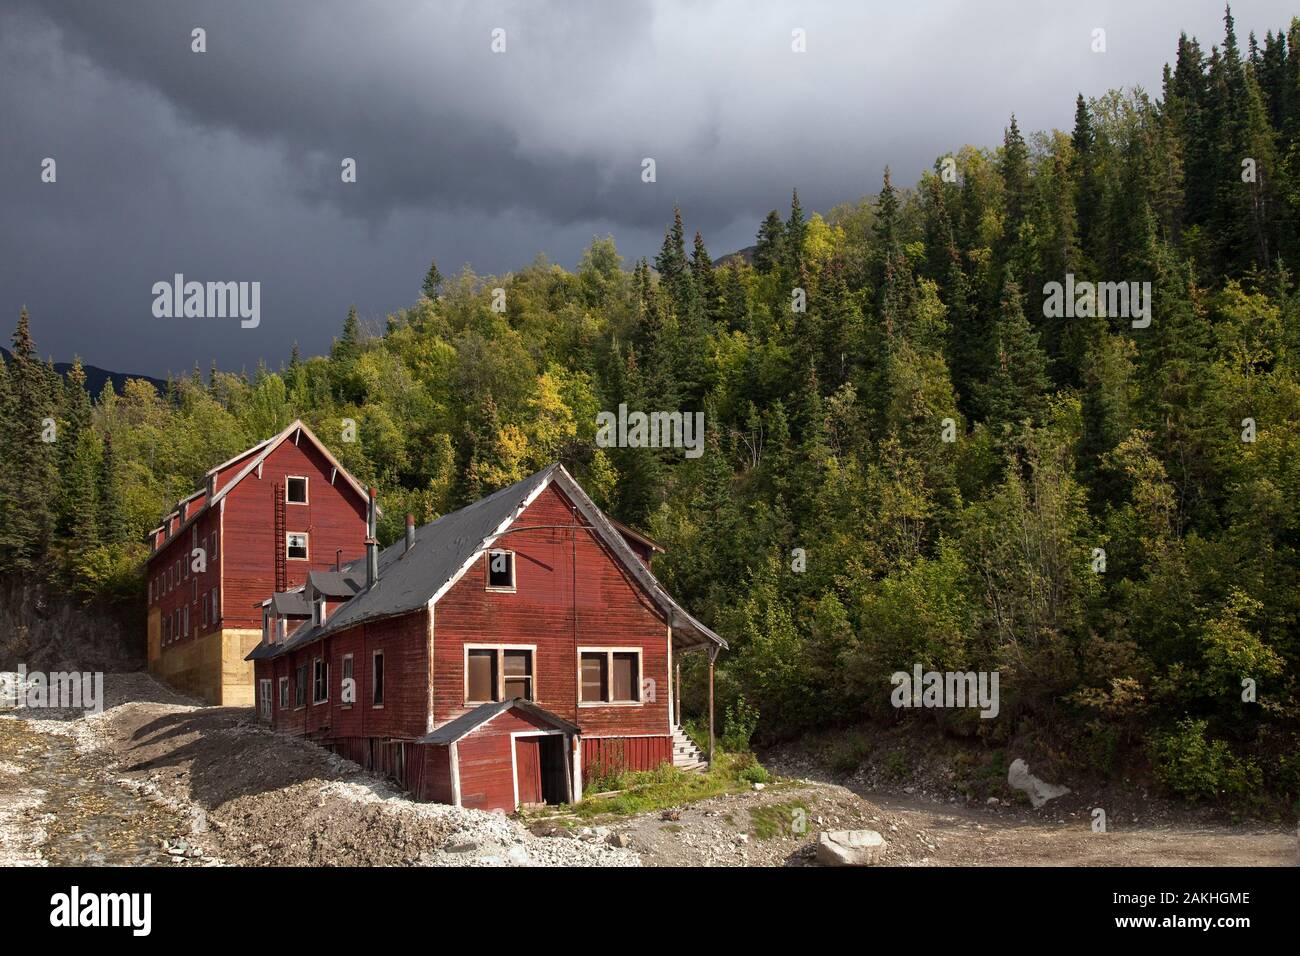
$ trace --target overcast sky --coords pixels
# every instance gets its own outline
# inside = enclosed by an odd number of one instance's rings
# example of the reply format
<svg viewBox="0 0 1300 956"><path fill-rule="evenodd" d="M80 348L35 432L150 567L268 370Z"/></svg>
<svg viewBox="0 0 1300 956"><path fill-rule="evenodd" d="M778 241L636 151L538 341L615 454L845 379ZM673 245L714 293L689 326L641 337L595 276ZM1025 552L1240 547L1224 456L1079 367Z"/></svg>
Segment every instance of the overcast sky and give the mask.
<svg viewBox="0 0 1300 956"><path fill-rule="evenodd" d="M593 236L612 233L626 259L655 252L676 201L716 257L749 244L765 211L787 207L792 185L809 211L875 192L886 163L899 183L911 184L936 157L964 143L995 147L1013 110L1023 131L1071 126L1075 97L1138 84L1158 94L1162 63L1172 60L1179 31L1197 35L1207 49L1222 38L1220 0L1088 2L709 2L705 0L458 2L83 0L5 0L0 10L0 327L6 337L26 303L42 355L159 376L216 360L225 368L279 365L296 339L305 355L325 351L351 304L373 321L415 300L430 258L448 275L468 262L479 274L510 271L543 254L571 268ZM154 319L152 286L180 272L188 279L261 282L261 325L242 330L235 319ZM1280 0L1235 3L1239 39L1288 25L1292 10ZM340 181L342 158L357 159L357 183ZM207 30L207 53L190 52L194 27ZM641 182L642 158L657 162L657 183ZM40 182L45 157L57 161L57 183ZM807 53L791 52L793 29L806 30ZM1089 49L1096 27L1106 29L1106 53ZM506 52L491 52L493 28L505 29Z"/></svg>

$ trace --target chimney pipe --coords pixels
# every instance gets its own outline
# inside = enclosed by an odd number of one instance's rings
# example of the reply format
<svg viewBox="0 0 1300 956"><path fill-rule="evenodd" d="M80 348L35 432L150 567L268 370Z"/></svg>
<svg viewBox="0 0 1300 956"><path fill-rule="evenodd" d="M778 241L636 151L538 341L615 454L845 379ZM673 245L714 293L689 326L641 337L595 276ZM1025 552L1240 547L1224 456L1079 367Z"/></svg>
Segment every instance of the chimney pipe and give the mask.
<svg viewBox="0 0 1300 956"><path fill-rule="evenodd" d="M404 552L409 551L415 542L415 520L413 514L407 512L406 517L406 526L405 547Z"/></svg>
<svg viewBox="0 0 1300 956"><path fill-rule="evenodd" d="M372 486L369 491L367 518L367 537L365 542L366 550L367 586L372 586L378 581L378 544L376 534L376 504L377 490Z"/></svg>
<svg viewBox="0 0 1300 956"><path fill-rule="evenodd" d="M335 572L341 572L341 558L342 548L338 548L336 551L336 560L334 568Z"/></svg>

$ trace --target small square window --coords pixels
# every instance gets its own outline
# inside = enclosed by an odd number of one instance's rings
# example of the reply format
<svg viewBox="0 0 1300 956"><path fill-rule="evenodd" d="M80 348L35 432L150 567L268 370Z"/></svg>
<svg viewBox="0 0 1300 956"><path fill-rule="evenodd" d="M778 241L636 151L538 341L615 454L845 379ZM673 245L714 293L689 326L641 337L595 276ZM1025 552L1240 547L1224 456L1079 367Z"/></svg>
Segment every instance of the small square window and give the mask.
<svg viewBox="0 0 1300 956"><path fill-rule="evenodd" d="M514 552L497 550L488 552L488 585L489 589L510 590L515 589L514 560Z"/></svg>
<svg viewBox="0 0 1300 956"><path fill-rule="evenodd" d="M286 480L286 502L297 504L308 504L308 479L304 477L289 476Z"/></svg>
<svg viewBox="0 0 1300 956"><path fill-rule="evenodd" d="M288 533L286 536L286 554L288 559L305 560L308 558L308 535L305 533Z"/></svg>

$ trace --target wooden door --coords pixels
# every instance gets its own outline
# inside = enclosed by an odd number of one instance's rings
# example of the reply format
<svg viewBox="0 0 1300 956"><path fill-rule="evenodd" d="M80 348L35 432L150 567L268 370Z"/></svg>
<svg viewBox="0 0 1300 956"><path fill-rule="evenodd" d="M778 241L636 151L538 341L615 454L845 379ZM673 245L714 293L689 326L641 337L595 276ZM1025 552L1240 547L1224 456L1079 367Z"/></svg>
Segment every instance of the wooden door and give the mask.
<svg viewBox="0 0 1300 956"><path fill-rule="evenodd" d="M540 744L542 739L539 735L515 738L516 756L516 768L519 804L523 805L543 803Z"/></svg>

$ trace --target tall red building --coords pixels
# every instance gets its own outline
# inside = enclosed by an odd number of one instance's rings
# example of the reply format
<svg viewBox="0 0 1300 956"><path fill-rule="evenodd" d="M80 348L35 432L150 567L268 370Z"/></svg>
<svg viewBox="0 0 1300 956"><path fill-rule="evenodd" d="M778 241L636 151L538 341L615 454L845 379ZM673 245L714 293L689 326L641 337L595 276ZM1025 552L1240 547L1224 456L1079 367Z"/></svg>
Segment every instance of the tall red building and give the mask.
<svg viewBox="0 0 1300 956"><path fill-rule="evenodd" d="M180 690L215 704L251 706L254 702L252 666L243 659L262 637L263 617L260 604L271 591L287 591L306 582L309 572L332 569L339 558L350 560L363 552L366 534L367 493L302 421L295 421L284 430L207 472L204 486L182 501L149 535L147 636L150 670Z"/></svg>

